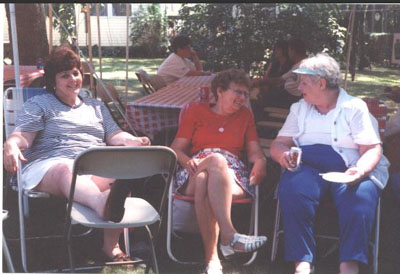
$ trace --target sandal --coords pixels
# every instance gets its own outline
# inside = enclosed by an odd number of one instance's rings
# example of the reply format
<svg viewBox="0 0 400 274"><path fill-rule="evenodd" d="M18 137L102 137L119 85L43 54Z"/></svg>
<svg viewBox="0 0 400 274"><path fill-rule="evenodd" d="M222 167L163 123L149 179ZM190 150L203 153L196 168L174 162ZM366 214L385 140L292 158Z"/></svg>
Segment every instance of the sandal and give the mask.
<svg viewBox="0 0 400 274"><path fill-rule="evenodd" d="M222 245L221 243L220 248L222 253L225 258L231 257L231 256L236 254L237 253L245 253L252 252L257 250L264 245L267 241L267 237L263 236L250 236L242 234L236 233L235 233L233 237L233 240L227 245ZM237 242L242 244L244 245L244 249L243 250L235 249L234 247Z"/></svg>
<svg viewBox="0 0 400 274"><path fill-rule="evenodd" d="M124 215L125 209L124 207L125 201L130 192L130 188L129 187L130 181L126 180L117 180L111 184L110 192L107 198L104 210L104 215L103 219L107 221L111 221L116 223L121 221Z"/></svg>
<svg viewBox="0 0 400 274"><path fill-rule="evenodd" d="M209 262L205 269L205 274L223 274L222 269L223 269L221 264L219 260L213 260Z"/></svg>

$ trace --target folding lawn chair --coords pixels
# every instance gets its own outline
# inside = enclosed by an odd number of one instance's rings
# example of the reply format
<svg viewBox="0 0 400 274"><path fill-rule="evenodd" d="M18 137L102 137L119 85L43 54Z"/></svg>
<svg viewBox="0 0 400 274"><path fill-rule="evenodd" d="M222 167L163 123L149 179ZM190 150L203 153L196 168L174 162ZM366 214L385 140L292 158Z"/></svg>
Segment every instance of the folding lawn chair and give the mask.
<svg viewBox="0 0 400 274"><path fill-rule="evenodd" d="M74 161L73 175L67 212L65 237L67 242L70 265L70 269L73 274L74 268L71 243L71 232L72 224L80 224L84 226L95 228L107 228L112 229L136 227L145 227L148 233L152 256L154 272L159 274L153 240L157 238L162 218L162 212L165 207L168 190L175 170L177 160L175 152L170 148L162 146L128 147L111 146L109 147L100 147L88 149L80 154ZM105 221L92 209L73 201L74 194L77 175L87 175L89 174L107 178L124 179L133 179L144 178L158 174L162 174L165 181L164 190L159 210L155 210L145 199L128 197L125 202L125 213L121 221L117 223ZM154 237L151 232L149 226L158 222L160 223L154 230ZM146 265L148 270L149 264Z"/></svg>

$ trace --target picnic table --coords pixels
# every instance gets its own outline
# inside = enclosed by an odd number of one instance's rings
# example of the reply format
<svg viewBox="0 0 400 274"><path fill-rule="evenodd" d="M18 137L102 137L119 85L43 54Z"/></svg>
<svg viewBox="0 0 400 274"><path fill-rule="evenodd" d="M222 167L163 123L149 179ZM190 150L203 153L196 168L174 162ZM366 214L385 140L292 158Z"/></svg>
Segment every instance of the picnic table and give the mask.
<svg viewBox="0 0 400 274"><path fill-rule="evenodd" d="M35 79L39 77L44 75L44 73L43 69L39 69L35 66L19 66L20 72L20 81L21 87L26 87ZM4 65L4 72L3 83L9 82L12 80L16 81L15 80L15 72L14 65Z"/></svg>
<svg viewBox="0 0 400 274"><path fill-rule="evenodd" d="M215 75L211 75L209 76L190 76L184 77L166 86L151 94L127 103L126 110L127 117L134 129L146 135L151 139L154 139L155 135L160 132L171 129L176 129L178 126L179 115L181 108L185 106L186 104L200 100L199 93L199 87L211 87L211 82ZM210 101L214 100L212 94L210 94Z"/></svg>

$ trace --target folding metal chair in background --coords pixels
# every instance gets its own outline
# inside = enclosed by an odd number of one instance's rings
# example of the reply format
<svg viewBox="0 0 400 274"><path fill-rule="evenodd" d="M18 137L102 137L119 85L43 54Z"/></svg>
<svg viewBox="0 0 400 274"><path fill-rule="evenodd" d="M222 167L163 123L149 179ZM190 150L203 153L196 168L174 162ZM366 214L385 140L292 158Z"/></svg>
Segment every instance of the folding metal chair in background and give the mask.
<svg viewBox="0 0 400 274"><path fill-rule="evenodd" d="M166 86L166 84L164 80L161 76L157 75L154 75L150 77L147 72L142 69L140 69L134 73L136 74L136 75L140 83L141 83L147 94L149 94L153 93L159 89Z"/></svg>

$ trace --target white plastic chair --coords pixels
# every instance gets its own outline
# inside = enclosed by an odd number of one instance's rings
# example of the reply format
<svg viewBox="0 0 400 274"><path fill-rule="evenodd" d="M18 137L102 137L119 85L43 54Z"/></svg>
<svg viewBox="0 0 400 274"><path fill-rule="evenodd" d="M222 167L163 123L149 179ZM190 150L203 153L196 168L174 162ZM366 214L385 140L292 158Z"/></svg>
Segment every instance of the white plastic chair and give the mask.
<svg viewBox="0 0 400 274"><path fill-rule="evenodd" d="M31 97L47 93L46 88L19 88L11 87L4 92L3 99L4 120L5 136L7 139L14 129L18 111L22 108L23 103ZM26 249L26 241L27 239L25 233L25 218L29 218L29 202L28 198L48 198L51 196L47 193L23 189L23 184L20 179L21 173L20 169L19 169L16 176L17 185L11 187L18 192L19 227L22 265L25 272L28 272ZM86 89L81 89L80 94L83 98L91 98L92 96L90 91ZM63 235L56 235L51 238L61 238ZM31 237L28 239L40 239L43 237ZM88 232L78 236L83 236L90 232L89 230ZM21 166L20 161L18 166ZM10 179L16 179L14 177Z"/></svg>
<svg viewBox="0 0 400 274"><path fill-rule="evenodd" d="M71 234L72 224L80 224L84 226L95 228L117 228L145 227L148 233L152 256L154 273L159 273L153 241L157 237L160 225L154 229L154 237L151 232L149 226L158 222L161 223L163 209L165 208L168 190L175 170L177 160L175 152L170 148L162 146L130 147L125 147L114 146L110 147L98 147L89 149L81 153L74 161L73 175L67 211L65 236L67 243L70 266L71 273L74 273L74 267L71 243ZM121 222L116 223L108 221L104 221L95 211L85 206L73 201L76 181L78 175L87 175L89 174L107 178L124 179L133 179L144 178L158 174L161 174L165 180L165 186L159 210L155 210L148 202L140 198L136 198L128 197L125 202L125 212Z"/></svg>

